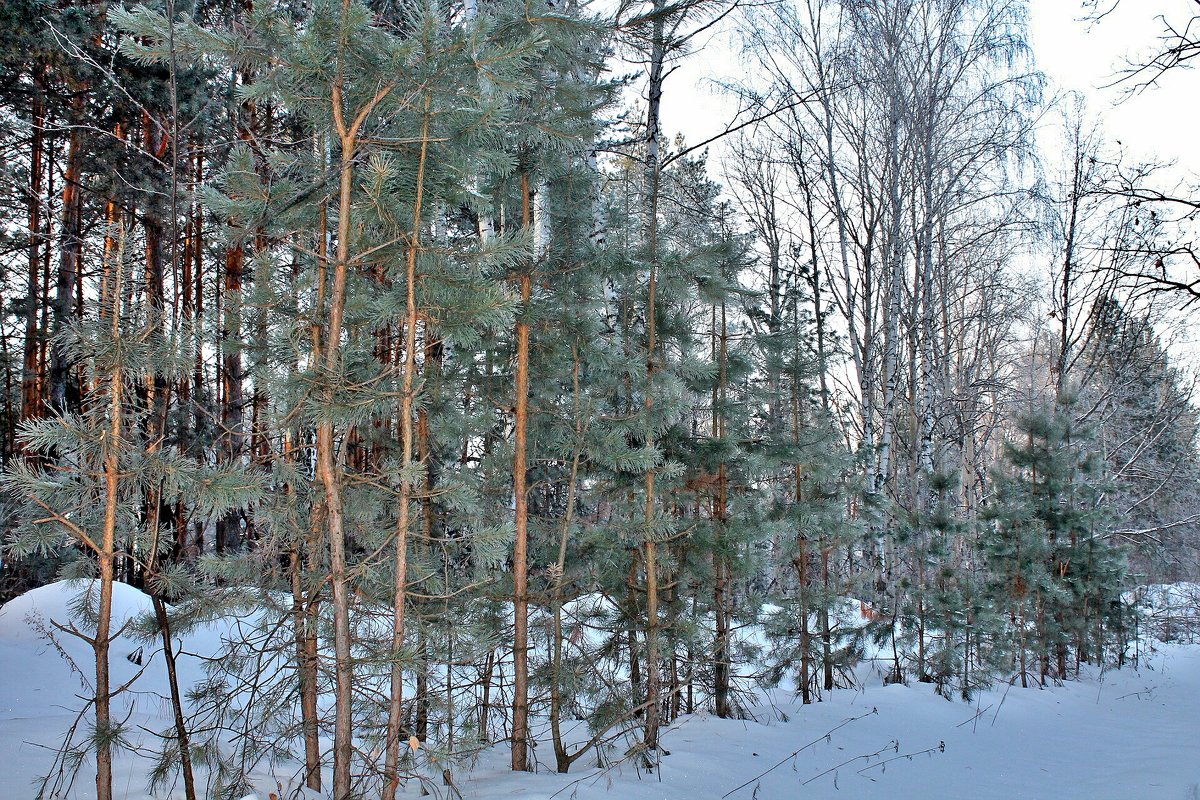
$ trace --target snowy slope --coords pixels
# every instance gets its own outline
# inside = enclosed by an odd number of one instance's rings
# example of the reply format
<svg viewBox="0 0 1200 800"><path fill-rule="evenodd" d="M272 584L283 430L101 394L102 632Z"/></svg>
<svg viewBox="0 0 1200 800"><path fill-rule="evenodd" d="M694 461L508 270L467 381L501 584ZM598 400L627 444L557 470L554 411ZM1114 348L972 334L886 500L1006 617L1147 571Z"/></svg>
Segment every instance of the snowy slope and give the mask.
<svg viewBox="0 0 1200 800"><path fill-rule="evenodd" d="M637 773L632 766L618 767L573 786L579 799L613 796L634 800L719 798L746 781L752 782L729 798L767 798L830 798L912 800L932 798L1138 800L1142 798L1197 798L1200 774L1200 647L1167 645L1144 661L1141 669L1111 672L1055 689L1014 689L984 693L976 705L945 701L926 686L872 686L861 692L836 692L828 702L801 707L776 691L758 711L766 724L695 717L677 723L662 741L672 754L664 759L661 780ZM507 776L501 766L495 771L478 770L462 784L466 796L548 798L565 783L557 776ZM844 726L824 740L822 735L850 718L869 715ZM817 743L792 760L788 755L812 741ZM907 759L899 756L931 748L935 752ZM786 762L757 781L751 780L780 761Z"/></svg>
<svg viewBox="0 0 1200 800"><path fill-rule="evenodd" d="M650 775L626 762L598 769L593 755L583 757L569 776L555 775L548 742L537 748L543 771L535 775L513 775L505 769L508 754L499 747L481 756L471 769L456 767L456 782L466 798L600 798L715 800L747 783L729 798L848 798L852 800L1075 798L1082 800L1182 799L1200 797L1200 646L1172 642L1145 654L1138 669L1095 673L1078 682L1046 690L1014 688L983 693L975 704L946 701L924 685L884 686L872 681L865 690L835 692L826 702L803 707L783 690L765 694L756 710L758 721L729 721L698 715L680 720L663 734L666 755L660 775ZM53 748L88 692L34 619L67 621L73 586L55 583L0 608L0 800L33 797L33 780L50 767ZM167 726L166 708L158 698L163 679L159 655L137 681L133 722L161 730ZM115 781L119 798L145 798L144 764L126 756L118 762ZM148 599L129 587L117 587L117 617L123 619L148 607ZM123 657L138 645L126 636L114 645L113 668L119 678L132 677L139 668ZM86 675L90 669L87 646L60 634L56 637ZM289 784L290 769L261 777L260 798ZM90 763L79 772L72 796L86 798L94 793ZM214 646L220 638L210 628L187 642L194 649ZM440 765L427 765L435 790L442 790ZM419 796L419 786L410 781L405 796ZM185 674L198 674L194 665L185 665ZM179 790L158 797L183 797Z"/></svg>

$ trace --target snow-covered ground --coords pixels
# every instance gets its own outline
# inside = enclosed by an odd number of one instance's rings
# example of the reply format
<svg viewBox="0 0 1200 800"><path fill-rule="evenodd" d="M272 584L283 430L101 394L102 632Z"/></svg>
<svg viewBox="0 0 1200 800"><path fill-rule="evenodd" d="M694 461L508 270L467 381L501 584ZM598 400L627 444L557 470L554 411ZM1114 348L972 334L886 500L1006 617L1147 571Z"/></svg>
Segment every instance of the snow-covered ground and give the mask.
<svg viewBox="0 0 1200 800"><path fill-rule="evenodd" d="M683 718L662 739L671 756L664 758L661 777L638 775L632 766L618 767L576 783L577 797L668 798L830 798L910 800L937 798L1012 799L1071 798L1094 800L1190 799L1200 797L1200 646L1164 644L1142 661L1141 668L1094 674L1082 681L1046 690L1014 688L983 693L973 704L943 700L928 686L872 685L861 691L837 691L825 702L804 707L794 703L789 693L771 692L757 712L763 724L702 717ZM507 775L498 770L478 769L461 784L467 796L548 798L565 783L557 777ZM817 742L792 759L790 754L812 742Z"/></svg>
<svg viewBox="0 0 1200 800"><path fill-rule="evenodd" d="M886 686L874 680L864 690L835 692L822 703L802 707L785 691L768 692L754 710L758 721L728 721L700 715L682 718L663 733L662 774L648 774L629 762L597 769L595 757L584 756L568 776L555 775L548 743L537 749L542 771L534 776L507 772L507 753L499 748L482 755L470 770L459 766L455 780L465 798L645 798L716 799L831 798L909 800L939 798L1066 798L1127 800L1200 798L1200 645L1170 643L1145 652L1138 668L1087 674L1083 680L1052 689L999 689L981 694L973 704L944 700L926 685ZM58 584L25 595L0 609L0 800L34 797L37 779L52 763L54 749L88 692L63 655L74 658L83 676L91 670L88 646L56 633L61 651L44 634L48 619L66 620L71 588ZM118 762L115 781L118 798L145 798L144 763L127 756ZM140 694L132 722L161 730L168 728L167 708L150 694ZM141 668L126 658L138 645L124 636L114 646L112 661L117 682L133 676ZM129 587L118 587L116 602L118 620L149 606L145 597ZM157 690L163 678L161 658L148 658L152 648L146 645L143 661L149 665L134 687ZM73 797L94 796L91 764L85 764L75 779ZM259 797L286 787L290 771L271 778L264 774ZM217 640L210 629L187 643L196 650ZM405 790L415 798L420 788L412 781ZM183 797L180 789L158 797ZM197 664L184 665L185 680Z"/></svg>

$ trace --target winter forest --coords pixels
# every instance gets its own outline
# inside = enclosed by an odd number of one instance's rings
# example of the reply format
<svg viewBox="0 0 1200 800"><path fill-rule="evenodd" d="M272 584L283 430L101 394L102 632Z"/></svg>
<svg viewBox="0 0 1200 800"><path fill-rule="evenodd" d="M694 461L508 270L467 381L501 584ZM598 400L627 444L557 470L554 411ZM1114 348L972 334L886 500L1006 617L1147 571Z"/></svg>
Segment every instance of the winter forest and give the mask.
<svg viewBox="0 0 1200 800"><path fill-rule="evenodd" d="M1029 45L1026 0L149 0L4 0L0 15L0 537L0 796L16 798L433 798L1192 797L1200 784L1194 726L1200 695L1200 422L1188 335L1200 295L1200 178L1108 136L1085 98L1052 87ZM1200 50L1198 7L1181 0L1111 78L1132 95L1181 75ZM689 133L674 73L719 51L737 61L737 79L721 79L717 136ZM1013 742L1053 754L1056 717L1076 726L1064 769L1024 767ZM967 792L962 762L1007 778ZM1112 4L1075 3L1079 25L1099 24Z"/></svg>

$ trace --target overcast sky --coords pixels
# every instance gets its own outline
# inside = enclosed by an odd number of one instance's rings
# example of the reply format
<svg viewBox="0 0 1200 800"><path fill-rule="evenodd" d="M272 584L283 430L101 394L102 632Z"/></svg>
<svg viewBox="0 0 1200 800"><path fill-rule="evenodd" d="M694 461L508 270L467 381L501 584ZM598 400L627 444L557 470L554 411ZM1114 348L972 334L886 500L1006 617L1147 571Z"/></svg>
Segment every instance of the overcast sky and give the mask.
<svg viewBox="0 0 1200 800"><path fill-rule="evenodd" d="M1174 160L1187 169L1200 174L1200 71L1178 69L1164 76L1157 86L1131 93L1134 83L1117 81L1127 61L1152 52L1163 27L1157 16L1184 23L1195 14L1195 0L1123 0L1108 17L1093 23L1083 19L1082 0L1030 0L1029 38L1038 67L1049 77L1048 97L1063 89L1083 93L1090 111L1103 118L1103 127L1110 138L1120 140L1131 160ZM663 128L670 137L681 131L689 143L697 143L721 131L734 109L715 87L713 82L744 79L727 31L713 34L705 44L679 64L666 83L663 102Z"/></svg>
<svg viewBox="0 0 1200 800"><path fill-rule="evenodd" d="M1102 117L1107 135L1122 142L1134 160L1153 158L1178 161L1181 166L1200 172L1200 75L1194 70L1177 70L1163 75L1156 85L1136 92L1137 80L1119 80L1128 62L1151 54L1163 29L1160 15L1182 27L1196 13L1194 0L1124 0L1109 15L1093 23L1081 19L1080 0L1033 0L1030 4L1030 42L1039 67L1062 89L1077 91L1087 96L1089 110Z"/></svg>

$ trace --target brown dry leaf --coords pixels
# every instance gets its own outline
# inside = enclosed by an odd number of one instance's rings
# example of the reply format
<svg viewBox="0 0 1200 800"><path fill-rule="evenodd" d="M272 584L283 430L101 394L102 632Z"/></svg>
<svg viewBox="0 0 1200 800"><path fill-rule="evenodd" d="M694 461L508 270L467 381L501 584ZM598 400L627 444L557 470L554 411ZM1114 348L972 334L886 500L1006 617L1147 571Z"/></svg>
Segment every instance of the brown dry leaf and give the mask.
<svg viewBox="0 0 1200 800"><path fill-rule="evenodd" d="M408 744L410 750L414 753L420 749L420 740L414 735L409 737Z"/></svg>

